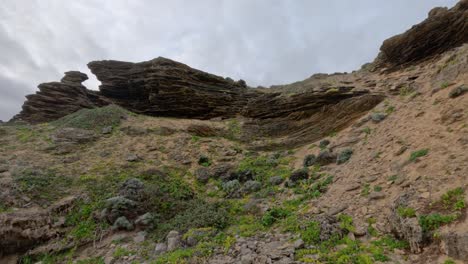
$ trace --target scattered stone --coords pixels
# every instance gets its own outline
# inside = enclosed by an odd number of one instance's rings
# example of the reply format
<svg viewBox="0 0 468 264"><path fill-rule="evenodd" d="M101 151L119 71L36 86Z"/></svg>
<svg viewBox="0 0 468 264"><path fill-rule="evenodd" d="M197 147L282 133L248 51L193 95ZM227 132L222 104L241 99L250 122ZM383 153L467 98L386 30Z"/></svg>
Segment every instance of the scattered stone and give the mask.
<svg viewBox="0 0 468 264"><path fill-rule="evenodd" d="M112 227L113 230L125 230L130 231L134 229L134 228L133 224L124 216L120 216L122 217L117 218Z"/></svg>
<svg viewBox="0 0 468 264"><path fill-rule="evenodd" d="M269 184L272 185L279 185L285 180L280 176L274 176L269 179Z"/></svg>
<svg viewBox="0 0 468 264"><path fill-rule="evenodd" d="M103 128L102 127L101 133L105 135L110 134L112 133L113 129L113 127L112 126L108 126Z"/></svg>
<svg viewBox="0 0 468 264"><path fill-rule="evenodd" d="M387 116L386 114L380 113L372 113L371 116L371 120L375 123L379 123L384 120Z"/></svg>
<svg viewBox="0 0 468 264"><path fill-rule="evenodd" d="M333 216L338 214L339 213L340 213L348 208L349 206L348 204L344 204L333 208L329 210L328 214Z"/></svg>
<svg viewBox="0 0 468 264"><path fill-rule="evenodd" d="M229 178L234 168L234 165L230 163L221 163L214 166L213 165L212 172L212 177L216 179L218 179L218 178L222 180Z"/></svg>
<svg viewBox="0 0 468 264"><path fill-rule="evenodd" d="M399 156L403 154L408 148L407 146L401 146L399 150L396 151L394 155L397 156Z"/></svg>
<svg viewBox="0 0 468 264"><path fill-rule="evenodd" d="M289 178L289 180L293 182L293 183L297 182L301 180L307 179L309 176L308 169L304 168L302 169L300 169L293 172L292 173Z"/></svg>
<svg viewBox="0 0 468 264"><path fill-rule="evenodd" d="M143 231L139 232L137 234L133 239L134 242L137 243L141 243L145 241L146 240L147 232Z"/></svg>
<svg viewBox="0 0 468 264"><path fill-rule="evenodd" d="M369 200L377 200L385 198L385 194L381 192L374 192L369 195Z"/></svg>
<svg viewBox="0 0 468 264"><path fill-rule="evenodd" d="M305 244L303 240L301 239L299 239L295 241L294 244L294 248L296 249L300 249L304 248Z"/></svg>
<svg viewBox="0 0 468 264"><path fill-rule="evenodd" d="M449 96L451 98L455 98L460 96L468 92L468 86L466 86L462 85L462 86L457 87L450 91Z"/></svg>
<svg viewBox="0 0 468 264"><path fill-rule="evenodd" d="M351 184L347 187L346 187L345 191L350 192L348 191L353 191L358 189L362 186L361 185L357 183L353 183Z"/></svg>
<svg viewBox="0 0 468 264"><path fill-rule="evenodd" d="M323 166L336 162L337 157L336 154L333 153L327 150L323 150L325 151L321 151L317 157L316 162L318 164L322 166Z"/></svg>
<svg viewBox="0 0 468 264"><path fill-rule="evenodd" d="M155 254L158 255L164 254L164 253L168 251L168 248L166 244L164 243L157 243L155 247Z"/></svg>
<svg viewBox="0 0 468 264"><path fill-rule="evenodd" d="M353 150L349 149L346 149L339 153L339 154L336 161L338 165L339 164L342 164L348 161L351 157L353 153Z"/></svg>
<svg viewBox="0 0 468 264"><path fill-rule="evenodd" d="M136 154L132 153L129 154L127 154L126 159L126 161L131 162L137 162L142 160L143 159Z"/></svg>
<svg viewBox="0 0 468 264"><path fill-rule="evenodd" d="M173 230L172 232L171 230L167 236L167 249L168 251L172 251L178 249L181 245L181 237L178 231Z"/></svg>
<svg viewBox="0 0 468 264"><path fill-rule="evenodd" d="M314 165L316 161L316 156L312 154L305 156L303 163L304 168L305 167L309 167Z"/></svg>

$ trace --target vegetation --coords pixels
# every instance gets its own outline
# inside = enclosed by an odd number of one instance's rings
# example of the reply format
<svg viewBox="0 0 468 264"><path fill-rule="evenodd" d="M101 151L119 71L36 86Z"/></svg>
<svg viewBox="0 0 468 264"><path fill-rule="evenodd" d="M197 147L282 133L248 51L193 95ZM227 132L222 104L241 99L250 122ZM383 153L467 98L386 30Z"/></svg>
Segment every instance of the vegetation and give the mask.
<svg viewBox="0 0 468 264"><path fill-rule="evenodd" d="M415 209L408 207L403 207L401 206L397 208L397 212L400 217L407 218L411 218L416 216L416 212Z"/></svg>
<svg viewBox="0 0 468 264"><path fill-rule="evenodd" d="M422 228L423 232L427 233L427 232L435 230L439 228L440 226L451 223L458 219L459 215L458 214L442 215L438 213L432 213L434 214L425 215L421 215L419 218L419 223Z"/></svg>
<svg viewBox="0 0 468 264"><path fill-rule="evenodd" d="M128 111L115 105L111 105L100 108L88 109L83 109L52 122L52 124L59 128L68 127L84 129L92 130L96 130L98 131L105 127L115 127L119 125L122 118L130 114Z"/></svg>
<svg viewBox="0 0 468 264"><path fill-rule="evenodd" d="M418 158L426 156L429 152L429 149L420 149L422 150L418 150L411 153L409 160L410 161L412 162L417 160Z"/></svg>

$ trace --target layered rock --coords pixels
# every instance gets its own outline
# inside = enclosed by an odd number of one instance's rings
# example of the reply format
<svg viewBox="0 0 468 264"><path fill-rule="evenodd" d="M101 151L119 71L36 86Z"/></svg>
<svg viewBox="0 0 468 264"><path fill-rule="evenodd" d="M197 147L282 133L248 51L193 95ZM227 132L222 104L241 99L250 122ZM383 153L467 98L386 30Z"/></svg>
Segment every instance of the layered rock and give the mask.
<svg viewBox="0 0 468 264"><path fill-rule="evenodd" d="M52 121L77 111L84 108L91 108L103 106L111 103L96 92L88 90L81 83L89 78L85 74L77 71L68 71L60 82L51 82L38 85L39 91L34 94L26 96L27 100L22 107L22 111L12 119L26 121L32 123L36 123Z"/></svg>
<svg viewBox="0 0 468 264"><path fill-rule="evenodd" d="M235 82L231 79L218 76L194 69L184 64L165 58L160 57L149 61L138 63L133 63L117 61L97 61L89 63L88 66L102 84L100 88L101 94L117 104L134 112L149 115L204 119L219 117L227 118L232 117L239 113L250 97L244 81Z"/></svg>
<svg viewBox="0 0 468 264"><path fill-rule="evenodd" d="M461 0L456 6L450 9L438 7L430 11L427 19L413 27L404 33L385 40L380 48L381 52L376 61L381 66L392 67L399 66L419 61L444 52L448 50L468 42L468 0Z"/></svg>

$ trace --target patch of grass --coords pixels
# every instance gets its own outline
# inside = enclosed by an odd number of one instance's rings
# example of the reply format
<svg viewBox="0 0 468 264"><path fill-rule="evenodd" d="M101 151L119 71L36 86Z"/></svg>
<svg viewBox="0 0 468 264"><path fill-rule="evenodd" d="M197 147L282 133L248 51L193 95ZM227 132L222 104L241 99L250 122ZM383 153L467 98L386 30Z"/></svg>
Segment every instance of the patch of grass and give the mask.
<svg viewBox="0 0 468 264"><path fill-rule="evenodd" d="M338 218L338 219L340 222L340 228L347 231L348 232L354 232L355 230L355 228L353 224L353 220L351 216L344 214L340 214Z"/></svg>
<svg viewBox="0 0 468 264"><path fill-rule="evenodd" d="M274 207L270 209L263 215L263 216L261 220L262 225L266 227L269 227L276 223L278 220L283 219L291 215L291 212L288 210L282 208L278 208Z"/></svg>
<svg viewBox="0 0 468 264"><path fill-rule="evenodd" d="M27 143L32 141L36 139L40 136L40 133L36 130L34 128L28 127L18 127L17 129L16 136L17 140L22 143Z"/></svg>
<svg viewBox="0 0 468 264"><path fill-rule="evenodd" d="M409 161L413 162L417 160L418 158L426 156L429 152L429 149L422 149L420 150L419 150L412 152L410 156Z"/></svg>
<svg viewBox="0 0 468 264"><path fill-rule="evenodd" d="M446 81L445 81L441 83L440 86L441 89L444 89L450 86L450 83Z"/></svg>
<svg viewBox="0 0 468 264"><path fill-rule="evenodd" d="M388 106L386 107L384 112L388 115L394 112L396 109L394 106Z"/></svg>
<svg viewBox="0 0 468 264"><path fill-rule="evenodd" d="M291 173L291 169L289 166L291 159L287 157L282 157L279 155L264 155L256 156L252 155L244 158L239 164L237 168L237 172L244 171L250 171L254 174L255 180L266 183L268 179L274 176L280 176L286 178Z"/></svg>
<svg viewBox="0 0 468 264"><path fill-rule="evenodd" d="M66 195L69 188L72 184L72 179L62 175L57 175L55 171L51 170L46 170L34 168L24 168L13 171L13 178L17 189L22 193L28 196L29 198L44 201L52 201L57 199Z"/></svg>
<svg viewBox="0 0 468 264"><path fill-rule="evenodd" d="M105 264L104 258L100 257L96 257L94 258L90 258L83 260L79 260L75 263L78 264Z"/></svg>
<svg viewBox="0 0 468 264"><path fill-rule="evenodd" d="M303 194L302 200L314 199L319 197L328 190L328 186L333 182L334 177L330 175L314 172L312 177L306 180L299 182L297 186L293 188L296 194Z"/></svg>
<svg viewBox="0 0 468 264"><path fill-rule="evenodd" d="M320 238L321 230L320 225L321 224L316 221L310 221L307 225L305 229L301 233L301 239L308 245L314 244L318 244L320 242Z"/></svg>
<svg viewBox="0 0 468 264"><path fill-rule="evenodd" d="M442 215L438 213L432 213L434 214L425 215L421 215L419 218L419 223L422 228L423 232L427 233L427 232L435 230L439 228L440 226L451 223L458 219L460 215L458 214Z"/></svg>
<svg viewBox="0 0 468 264"><path fill-rule="evenodd" d="M393 183L398 179L398 175L393 175L388 177L388 182L389 180L392 184Z"/></svg>
<svg viewBox="0 0 468 264"><path fill-rule="evenodd" d="M381 192L382 191L382 187L377 185L375 186L374 186L373 190L376 192Z"/></svg>
<svg viewBox="0 0 468 264"><path fill-rule="evenodd" d="M363 131L366 135L370 135L372 131L373 130L369 127L364 127L366 128L363 128L362 133Z"/></svg>
<svg viewBox="0 0 468 264"><path fill-rule="evenodd" d="M113 253L113 257L118 259L126 256L130 256L134 254L135 254L135 252L120 246L116 248Z"/></svg>
<svg viewBox="0 0 468 264"><path fill-rule="evenodd" d="M366 183L367 184L364 184L361 191L361 195L364 196L368 196L370 193L370 184Z"/></svg>
<svg viewBox="0 0 468 264"><path fill-rule="evenodd" d="M241 136L242 132L242 129L241 125L237 119L232 119L227 122L227 126L228 130L227 138L233 140L239 140Z"/></svg>
<svg viewBox="0 0 468 264"><path fill-rule="evenodd" d="M201 138L199 136L194 135L191 137L191 141L194 143L197 143Z"/></svg>
<svg viewBox="0 0 468 264"><path fill-rule="evenodd" d="M119 125L123 117L128 116L130 112L118 106L114 105L105 106L105 107L90 109L83 109L57 120L51 123L53 125L60 128L68 127L84 129L93 130L101 130L102 128L110 126L115 127Z"/></svg>
<svg viewBox="0 0 468 264"><path fill-rule="evenodd" d="M407 218L411 218L416 216L416 210L412 208L408 207L403 207L401 206L397 208L397 212L400 217Z"/></svg>
<svg viewBox="0 0 468 264"><path fill-rule="evenodd" d="M210 159L209 158L209 157L203 155L199 157L198 164L204 167L207 167L211 166L212 163Z"/></svg>
<svg viewBox="0 0 468 264"><path fill-rule="evenodd" d="M445 209L456 211L460 211L464 209L466 207L464 193L464 189L460 187L447 191L445 194L443 194L440 200L440 202L444 208Z"/></svg>
<svg viewBox="0 0 468 264"><path fill-rule="evenodd" d="M450 259L448 259L444 261L444 264L456 264L456 262Z"/></svg>

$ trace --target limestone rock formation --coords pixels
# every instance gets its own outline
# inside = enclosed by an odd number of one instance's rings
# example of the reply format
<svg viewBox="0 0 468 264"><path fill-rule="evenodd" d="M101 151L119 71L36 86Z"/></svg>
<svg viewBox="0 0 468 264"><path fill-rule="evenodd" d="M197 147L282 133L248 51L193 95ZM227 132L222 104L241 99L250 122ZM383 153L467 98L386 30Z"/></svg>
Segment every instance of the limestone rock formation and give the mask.
<svg viewBox="0 0 468 264"><path fill-rule="evenodd" d="M450 9L438 7L430 11L427 19L413 27L404 33L385 40L380 49L381 53L377 59L378 63L391 67L412 63L444 52L448 50L468 42L468 0L462 0L454 7Z"/></svg>

